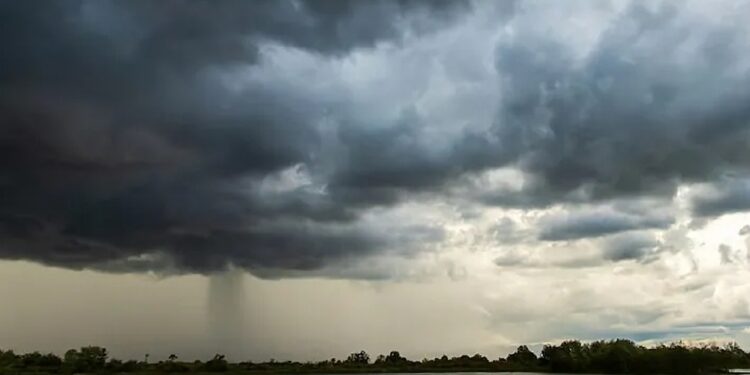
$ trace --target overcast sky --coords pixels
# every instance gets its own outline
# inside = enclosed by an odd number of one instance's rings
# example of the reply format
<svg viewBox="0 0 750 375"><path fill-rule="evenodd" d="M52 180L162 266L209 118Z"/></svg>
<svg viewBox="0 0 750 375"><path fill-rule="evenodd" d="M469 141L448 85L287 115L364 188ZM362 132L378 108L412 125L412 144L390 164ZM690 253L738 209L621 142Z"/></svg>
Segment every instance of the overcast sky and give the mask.
<svg viewBox="0 0 750 375"><path fill-rule="evenodd" d="M479 352L494 358L521 344L539 345L564 339L630 338L645 344L673 340L735 340L750 349L750 30L747 1L186 1L62 1L46 3L0 1L0 249L0 348L53 351L89 344L105 345L120 357L164 356L175 352L189 358L210 357L219 350L234 359L324 359L363 349L375 354L395 349L410 357Z"/></svg>

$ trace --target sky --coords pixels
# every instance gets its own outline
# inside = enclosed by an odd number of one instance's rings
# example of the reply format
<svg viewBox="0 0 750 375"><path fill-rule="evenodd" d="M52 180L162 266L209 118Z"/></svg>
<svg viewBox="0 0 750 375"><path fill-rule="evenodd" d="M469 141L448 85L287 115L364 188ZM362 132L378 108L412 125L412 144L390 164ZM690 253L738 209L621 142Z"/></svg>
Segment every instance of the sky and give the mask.
<svg viewBox="0 0 750 375"><path fill-rule="evenodd" d="M233 360L321 360L364 349L373 354L397 350L409 358L477 352L496 359L524 343L533 348L571 338L586 340L625 337L647 345L671 340L735 342L750 349L750 30L747 1L265 1L58 1L44 4L0 0L0 295L0 348L59 352L88 344L104 345L120 358L166 357L209 358L219 351Z"/></svg>

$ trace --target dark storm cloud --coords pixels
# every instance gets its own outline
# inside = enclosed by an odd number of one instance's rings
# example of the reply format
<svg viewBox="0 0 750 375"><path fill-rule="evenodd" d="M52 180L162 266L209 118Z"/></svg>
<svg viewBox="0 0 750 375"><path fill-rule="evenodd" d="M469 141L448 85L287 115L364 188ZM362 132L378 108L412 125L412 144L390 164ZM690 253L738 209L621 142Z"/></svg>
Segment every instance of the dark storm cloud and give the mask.
<svg viewBox="0 0 750 375"><path fill-rule="evenodd" d="M537 224L540 228L538 238L543 241L563 241L599 237L615 233L641 229L658 228L663 229L668 227L675 221L671 217L656 213L651 215L641 214L636 215L610 210L597 210L593 211L569 212L558 214L552 214L541 218Z"/></svg>
<svg viewBox="0 0 750 375"><path fill-rule="evenodd" d="M346 148L343 160L332 175L329 186L332 191L350 203L371 204L383 204L392 203L408 193L441 191L449 183L465 173L481 169L481 166L472 164L471 155L473 149L482 152L488 148L487 142L480 138L474 139L467 135L462 137L465 141L459 145L449 145L439 146L432 143L424 136L425 121L414 114L406 114L393 125L383 128L353 127L341 129L339 136ZM467 143L475 141L477 148Z"/></svg>
<svg viewBox="0 0 750 375"><path fill-rule="evenodd" d="M325 113L311 98L279 86L257 83L239 91L228 86L221 74L260 63L264 44L284 45L322 56L339 56L386 41L398 43L406 33L418 34L439 28L468 9L466 2L381 1L377 2L239 1L134 1L130 2L98 1L52 2L44 5L0 0L0 43L5 51L0 57L0 231L0 258L25 259L72 268L95 268L118 271L172 270L176 272L208 272L232 264L247 268L310 270L351 257L364 256L399 247L412 247L412 238L424 239L417 227L391 238L356 221L357 214L335 197L310 186L311 181L270 191L262 186L267 179L283 171L311 164L321 145L314 123Z"/></svg>
<svg viewBox="0 0 750 375"><path fill-rule="evenodd" d="M723 214L750 210L750 181L746 180L738 180L732 179L720 181L695 193L691 199L691 206L693 214L698 217L710 217L719 216Z"/></svg>
<svg viewBox="0 0 750 375"><path fill-rule="evenodd" d="M417 249L424 243L438 241L443 235L439 228L406 226L384 233L361 227L288 224L261 225L247 229L213 229L197 228L190 232L148 227L153 233L138 232L132 228L118 228L122 232L130 233L138 238L116 238L114 233L94 240L92 236L73 236L68 233L59 233L41 223L24 218L3 219L0 223L0 233L9 240L0 249L0 256L6 259L29 259L29 253L46 264L77 269L92 268L109 271L124 272L156 270L169 273L196 272L201 273L224 270L229 263L250 270L264 270L264 276L271 277L282 270L312 271L328 265L363 257L388 248Z"/></svg>
<svg viewBox="0 0 750 375"><path fill-rule="evenodd" d="M743 62L746 49L738 25L719 26L688 23L680 18L680 8L668 5L651 9L635 4L617 17L583 57L552 35L525 32L522 28L497 40L494 66L502 93L494 123L438 130L412 100L372 95L385 103L354 104L355 89L342 80L318 87L298 78L290 85L283 69L274 76L273 50L295 51L315 61L343 61L348 54L387 42L397 46L460 21L470 7L465 2L405 1L74 1L37 4L0 0L0 199L1 256L77 268L94 267L113 270L175 269L203 273L232 263L251 269L307 270L318 269L349 257L366 256L441 238L406 229L396 237L361 219L375 208L430 194L464 191L464 199L523 209L643 196L671 197L679 183L710 182L728 173L743 173L750 165L750 76ZM615 213L570 215L544 222L538 238L553 241L602 236L623 231L667 227L672 219L617 209ZM503 190L477 183L466 189L466 181L497 167L519 168L527 176L520 190ZM699 217L745 208L741 190L729 190L708 200L697 198L694 210ZM371 114L390 107L404 108L402 117ZM403 72L389 65L389 79L401 84ZM514 4L496 7L503 13L524 12ZM425 68L439 63L424 55ZM408 78L400 89L410 91ZM497 24L513 21L504 15ZM364 90L379 91L374 83Z"/></svg>

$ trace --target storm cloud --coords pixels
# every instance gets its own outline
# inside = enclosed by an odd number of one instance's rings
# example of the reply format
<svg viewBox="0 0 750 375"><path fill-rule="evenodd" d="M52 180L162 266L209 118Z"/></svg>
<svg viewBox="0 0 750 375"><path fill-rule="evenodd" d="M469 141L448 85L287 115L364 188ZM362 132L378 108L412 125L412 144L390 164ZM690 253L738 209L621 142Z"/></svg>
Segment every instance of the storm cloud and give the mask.
<svg viewBox="0 0 750 375"><path fill-rule="evenodd" d="M422 212L405 213L410 204L476 205L480 210L500 207L527 210L564 207L540 219L537 240L554 242L596 237L637 230L664 230L675 222L669 213L631 212L608 204L619 199L646 197L671 202L679 187L699 183L720 183L726 175L744 176L750 172L750 59L745 55L750 43L744 20L735 12L719 24L699 19L700 10L667 2L651 7L636 3L611 11L595 37L579 41L562 33L534 31L537 24L556 25L556 20L533 2L508 2L503 6L466 2L391 1L276 1L54 2L41 7L31 3L0 1L0 155L0 258L30 260L74 269L89 268L111 271L211 272L232 265L267 275L312 271L384 254L412 255L445 240L440 220L422 220ZM692 213L703 218L748 209L746 186L717 188L712 195L695 196ZM605 249L610 260L641 259L650 243L643 238ZM524 242L527 236L514 224L496 228L507 242ZM501 186L485 183L486 174L505 167L522 177L501 178ZM600 205L607 209L586 211L576 205Z"/></svg>
<svg viewBox="0 0 750 375"><path fill-rule="evenodd" d="M460 16L469 6L459 2L392 1L365 3L347 1L332 3L280 1L242 2L106 2L92 1L56 2L44 7L7 1L0 3L4 55L0 59L0 160L1 257L12 259L27 259L65 267L116 270L160 270L168 266L177 272L205 272L222 269L230 263L243 268L313 269L334 261L385 250L386 244L409 246L409 235L386 238L355 222L354 210L338 201L345 199L323 193L306 171L320 152L321 138L315 124L326 112L317 102L280 86L257 84L234 91L223 75L259 64L263 45L285 46L335 58L359 49L372 48L382 42L399 43L403 35L427 33ZM283 175L296 174L298 179L282 179Z"/></svg>

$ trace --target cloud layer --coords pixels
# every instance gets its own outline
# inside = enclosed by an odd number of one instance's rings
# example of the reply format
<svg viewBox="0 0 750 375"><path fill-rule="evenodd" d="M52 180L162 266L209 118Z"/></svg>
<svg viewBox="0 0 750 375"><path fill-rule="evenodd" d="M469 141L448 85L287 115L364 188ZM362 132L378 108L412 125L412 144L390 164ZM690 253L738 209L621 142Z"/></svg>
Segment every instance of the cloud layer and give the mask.
<svg viewBox="0 0 750 375"><path fill-rule="evenodd" d="M457 246L457 228L495 209L512 210L515 218L541 213L519 227L513 220L490 226L480 242L496 234L515 247L589 243L598 249L598 261L645 260L680 246L676 228L681 189L696 187L689 196L689 215L702 220L747 210L750 133L750 45L740 3L725 1L706 18L701 4L610 2L597 7L576 2L577 22L569 22L564 10L527 1L498 4L404 1L322 3L309 1L213 2L145 2L73 1L40 8L28 3L0 2L1 43L6 51L0 59L0 258L29 260L71 268L92 268L109 271L212 272L232 264L269 277L303 273L346 277L377 257L412 259L416 254ZM519 252L496 264L592 264L589 257L535 262L540 253ZM640 199L658 201L659 213L627 205Z"/></svg>

